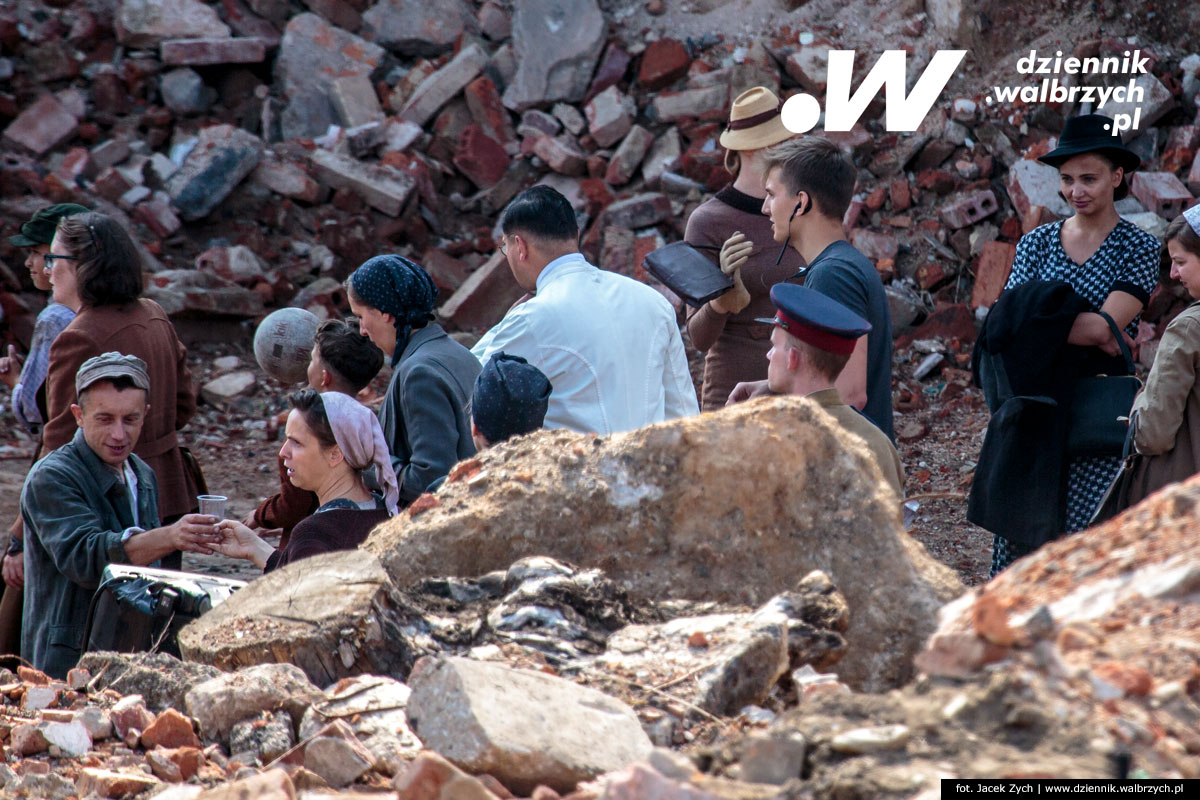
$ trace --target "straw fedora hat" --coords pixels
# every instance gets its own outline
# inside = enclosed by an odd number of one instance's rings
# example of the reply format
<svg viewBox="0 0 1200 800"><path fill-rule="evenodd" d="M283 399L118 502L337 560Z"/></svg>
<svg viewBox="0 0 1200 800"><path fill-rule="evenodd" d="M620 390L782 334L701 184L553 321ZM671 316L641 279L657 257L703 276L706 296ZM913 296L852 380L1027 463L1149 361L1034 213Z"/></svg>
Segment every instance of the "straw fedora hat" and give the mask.
<svg viewBox="0 0 1200 800"><path fill-rule="evenodd" d="M752 88L740 94L733 103L727 128L719 138L720 144L729 150L739 151L766 148L791 138L794 134L783 125L780 112L782 105L776 94L763 86Z"/></svg>

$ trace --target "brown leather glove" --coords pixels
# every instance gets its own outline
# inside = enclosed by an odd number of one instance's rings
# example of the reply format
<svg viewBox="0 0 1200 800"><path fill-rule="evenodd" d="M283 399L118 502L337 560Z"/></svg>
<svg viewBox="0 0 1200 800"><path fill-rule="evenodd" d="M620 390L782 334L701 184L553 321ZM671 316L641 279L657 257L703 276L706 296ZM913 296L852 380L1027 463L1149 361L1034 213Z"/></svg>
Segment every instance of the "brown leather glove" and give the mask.
<svg viewBox="0 0 1200 800"><path fill-rule="evenodd" d="M753 243L747 240L742 233L736 232L723 243L719 260L722 271L733 278L734 286L724 294L710 301L713 309L721 313L738 313L750 303L750 295L743 282L740 269L754 249Z"/></svg>

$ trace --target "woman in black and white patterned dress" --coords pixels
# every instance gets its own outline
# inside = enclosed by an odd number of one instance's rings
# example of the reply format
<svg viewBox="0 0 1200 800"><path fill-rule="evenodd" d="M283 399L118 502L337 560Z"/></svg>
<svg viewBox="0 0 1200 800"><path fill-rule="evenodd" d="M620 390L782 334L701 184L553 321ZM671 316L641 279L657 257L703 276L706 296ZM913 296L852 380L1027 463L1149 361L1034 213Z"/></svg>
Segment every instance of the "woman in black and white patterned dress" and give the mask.
<svg viewBox="0 0 1200 800"><path fill-rule="evenodd" d="M1067 220L1041 225L1021 238L1006 290L1032 280L1064 280L1096 309L1108 313L1131 339L1136 336L1138 319L1159 278L1160 246L1155 238L1119 216L1113 204L1128 194L1128 174L1138 167L1141 160L1113 134L1112 119L1094 114L1069 118L1056 149L1038 159L1059 169L1061 193L1076 212ZM1067 488L1066 534L1083 529L1120 466L1120 458L1078 458L1070 461ZM1077 317L1068 338L1069 344L1096 347L1112 357L1121 353L1106 321L1098 313L1086 312ZM1031 548L996 535L993 549L992 576L1008 566L1013 560L1031 552Z"/></svg>

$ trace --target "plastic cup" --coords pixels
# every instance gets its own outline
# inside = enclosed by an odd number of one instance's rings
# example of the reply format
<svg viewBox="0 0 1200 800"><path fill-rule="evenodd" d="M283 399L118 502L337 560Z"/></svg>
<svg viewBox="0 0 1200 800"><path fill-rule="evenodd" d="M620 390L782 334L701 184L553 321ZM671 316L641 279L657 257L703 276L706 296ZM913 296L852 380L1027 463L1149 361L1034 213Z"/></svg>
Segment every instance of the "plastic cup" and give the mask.
<svg viewBox="0 0 1200 800"><path fill-rule="evenodd" d="M227 496L215 495L201 495L197 497L199 505L199 513L203 515L209 515L214 516L219 520L224 519L227 500Z"/></svg>

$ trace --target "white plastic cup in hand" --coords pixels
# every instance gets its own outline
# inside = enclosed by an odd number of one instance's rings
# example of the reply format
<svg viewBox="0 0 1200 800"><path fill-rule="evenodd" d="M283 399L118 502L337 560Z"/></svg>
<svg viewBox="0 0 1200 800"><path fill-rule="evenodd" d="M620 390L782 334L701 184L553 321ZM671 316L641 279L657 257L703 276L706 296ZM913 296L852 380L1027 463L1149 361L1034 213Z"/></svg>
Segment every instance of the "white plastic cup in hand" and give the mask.
<svg viewBox="0 0 1200 800"><path fill-rule="evenodd" d="M224 520L226 505L228 497L219 495L201 495L197 497L199 504L199 513L203 515L210 515L215 517L219 520Z"/></svg>

